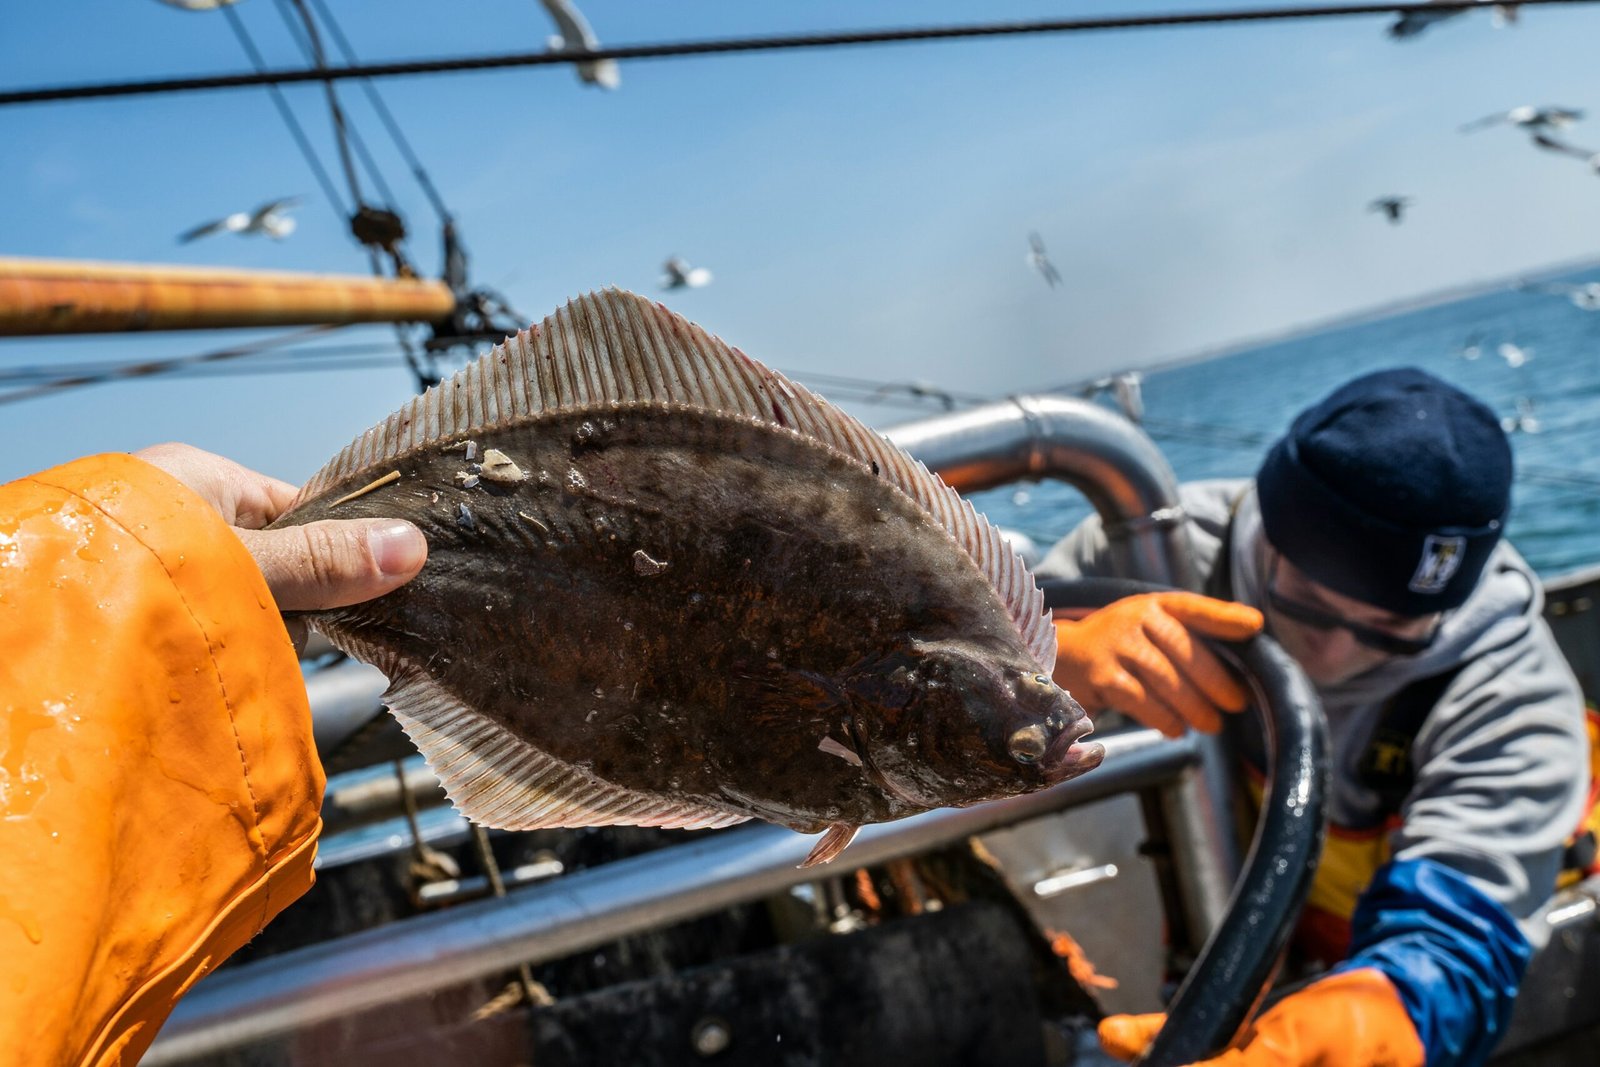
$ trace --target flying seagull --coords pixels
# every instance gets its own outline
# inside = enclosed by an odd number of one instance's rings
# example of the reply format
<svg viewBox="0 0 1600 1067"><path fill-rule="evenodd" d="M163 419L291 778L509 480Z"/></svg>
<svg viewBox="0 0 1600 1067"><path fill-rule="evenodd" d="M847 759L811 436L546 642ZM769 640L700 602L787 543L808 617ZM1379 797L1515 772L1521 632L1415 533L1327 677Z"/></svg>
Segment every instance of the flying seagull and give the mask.
<svg viewBox="0 0 1600 1067"><path fill-rule="evenodd" d="M668 290L703 287L711 282L713 277L712 272L705 268L692 268L686 260L678 256L671 256L665 262L662 267L666 272L662 279L663 288Z"/></svg>
<svg viewBox="0 0 1600 1067"><path fill-rule="evenodd" d="M1382 211L1392 225L1401 223L1404 210L1411 201L1411 197L1397 196L1377 198L1369 202L1367 211Z"/></svg>
<svg viewBox="0 0 1600 1067"><path fill-rule="evenodd" d="M1388 27L1388 34L1392 39L1401 40L1419 36L1431 26L1457 17L1466 13L1463 8L1439 11L1428 11L1412 10L1399 13L1395 22Z"/></svg>
<svg viewBox="0 0 1600 1067"><path fill-rule="evenodd" d="M1025 260L1040 273L1048 284L1052 288L1062 281L1062 277L1049 259L1042 239L1038 233L1031 231L1029 235L1030 251Z"/></svg>
<svg viewBox="0 0 1600 1067"><path fill-rule="evenodd" d="M1550 283L1525 283L1519 287L1523 290L1555 294L1565 296L1576 307L1585 311L1600 311L1600 282L1590 282L1581 284L1549 282Z"/></svg>
<svg viewBox="0 0 1600 1067"><path fill-rule="evenodd" d="M1526 397L1520 397L1515 400L1516 415L1501 417L1501 427L1506 434L1518 432L1533 434L1541 432L1542 424L1535 414L1535 405L1533 399Z"/></svg>
<svg viewBox="0 0 1600 1067"><path fill-rule="evenodd" d="M159 0L169 6L189 11L203 11L212 10L235 3L237 0Z"/></svg>
<svg viewBox="0 0 1600 1067"><path fill-rule="evenodd" d="M1532 358L1533 349L1520 346L1511 342L1503 342L1498 345L1497 352L1506 362L1509 367L1513 369L1521 367Z"/></svg>
<svg viewBox="0 0 1600 1067"><path fill-rule="evenodd" d="M1530 140L1535 146L1545 150L1583 160L1596 172L1600 174L1600 153L1573 145L1541 133L1532 133Z"/></svg>
<svg viewBox="0 0 1600 1067"><path fill-rule="evenodd" d="M591 52L599 46L599 42L584 17L569 0L540 0L560 32L548 39L549 49L554 52L578 53ZM584 61L576 64L578 75L583 82L610 90L616 89L620 84L620 70L615 60L604 59L596 61Z"/></svg>
<svg viewBox="0 0 1600 1067"><path fill-rule="evenodd" d="M1093 400L1103 393L1109 392L1124 416L1135 424L1141 423L1144 416L1144 406L1142 394L1142 372L1134 370L1088 380L1079 384L1078 395L1084 400Z"/></svg>
<svg viewBox="0 0 1600 1067"><path fill-rule="evenodd" d="M296 221L287 214L287 209L299 202L300 197L288 197L267 202L259 206L252 212L238 212L193 228L178 236L179 243L187 243L217 233L230 232L242 235L264 234L278 240L285 238L295 230Z"/></svg>
<svg viewBox="0 0 1600 1067"><path fill-rule="evenodd" d="M1438 11L1409 10L1398 14L1396 21L1389 26L1387 32L1390 37L1397 40L1412 38L1419 36L1430 27L1467 13L1465 7ZM1517 4L1493 3L1492 7L1493 23L1497 28L1516 23L1518 14ZM1478 0L1480 4L1489 0Z"/></svg>
<svg viewBox="0 0 1600 1067"><path fill-rule="evenodd" d="M1492 114L1465 124L1458 128L1460 132L1467 133L1499 124L1510 124L1532 132L1549 129L1558 130L1563 129L1584 118L1585 111L1557 106L1537 107L1530 105L1522 105L1503 112Z"/></svg>

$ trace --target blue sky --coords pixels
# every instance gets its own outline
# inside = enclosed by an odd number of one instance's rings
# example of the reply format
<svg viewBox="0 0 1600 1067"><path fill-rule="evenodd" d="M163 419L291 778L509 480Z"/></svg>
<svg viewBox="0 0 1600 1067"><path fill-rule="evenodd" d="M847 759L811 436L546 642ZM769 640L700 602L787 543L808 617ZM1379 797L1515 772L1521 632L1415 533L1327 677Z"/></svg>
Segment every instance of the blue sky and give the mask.
<svg viewBox="0 0 1600 1067"><path fill-rule="evenodd" d="M574 294L610 283L656 294L661 259L675 252L716 271L710 288L671 295L666 302L768 363L794 372L936 382L954 390L996 396L1160 361L1431 290L1600 254L1600 178L1577 162L1537 152L1510 128L1460 136L1459 123L1523 103L1600 108L1599 8L1528 9L1517 28L1493 30L1485 13L1436 27L1416 41L1389 42L1379 18L627 62L616 93L585 87L565 67L383 80L379 87L461 222L478 281L500 288L533 320ZM0 254L364 273L365 262L294 148L263 89L0 108ZM410 395L413 381L397 361L393 369L115 383L0 408L0 480L92 451L184 439L295 482ZM0 4L0 85L10 87L243 70L247 63L219 13L187 14L151 0L84 0L70 4ZM586 0L580 5L602 40L614 43L1215 6L1190 0L814 3ZM536 49L552 29L535 0L328 0L365 60ZM201 353L244 338L236 332L0 341L0 367ZM411 224L420 267L439 267L433 214L353 86L343 94ZM174 236L193 224L285 194L305 194L297 233L283 242L222 236L180 247ZM275 67L299 64L272 0L244 0L237 7ZM319 90L297 87L288 95L334 167ZM1029 230L1041 232L1066 283L1053 291L1024 263ZM1364 210L1368 199L1393 192L1416 198L1410 219L1394 228ZM1568 134L1574 143L1600 146L1600 113ZM908 418L905 409L852 408L880 425Z"/></svg>

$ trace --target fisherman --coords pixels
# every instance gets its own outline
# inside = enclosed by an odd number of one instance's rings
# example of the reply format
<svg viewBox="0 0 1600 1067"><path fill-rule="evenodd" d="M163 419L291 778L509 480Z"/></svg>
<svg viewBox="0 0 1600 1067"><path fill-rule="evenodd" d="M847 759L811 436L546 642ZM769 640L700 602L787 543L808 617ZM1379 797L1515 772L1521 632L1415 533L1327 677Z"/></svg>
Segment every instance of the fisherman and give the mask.
<svg viewBox="0 0 1600 1067"><path fill-rule="evenodd" d="M38 1064L133 1064L145 1051L181 994L310 887L324 781L297 657L281 613L362 602L401 586L421 569L428 550L420 530L399 520L348 520L275 531L261 529L293 499L294 488L187 446L165 445L134 454L87 458L0 486L0 784L0 1050Z"/></svg>
<svg viewBox="0 0 1600 1067"><path fill-rule="evenodd" d="M1247 696L1199 637L1241 638L1262 625L1300 665L1318 692L1331 728L1329 836L1294 946L1304 961L1333 969L1265 1011L1234 1049L1208 1064L1427 1067L1482 1063L1506 1030L1514 998L1542 923L1520 926L1552 895L1567 840L1586 811L1589 751L1582 694L1542 617L1539 579L1503 537L1512 481L1511 450L1493 412L1466 393L1418 369L1397 369L1358 377L1299 415L1251 480L1184 484L1180 495L1209 600L1187 592L1131 596L1077 621L1060 621L1056 680L1089 708L1114 707L1169 734L1226 729L1251 779L1260 782L1261 737L1241 711ZM1051 549L1039 572L1056 578L1111 574L1106 533L1092 518ZM1124 1059L1142 1050L1162 1023L1159 1015L1109 1017L1100 1027L1103 1044Z"/></svg>

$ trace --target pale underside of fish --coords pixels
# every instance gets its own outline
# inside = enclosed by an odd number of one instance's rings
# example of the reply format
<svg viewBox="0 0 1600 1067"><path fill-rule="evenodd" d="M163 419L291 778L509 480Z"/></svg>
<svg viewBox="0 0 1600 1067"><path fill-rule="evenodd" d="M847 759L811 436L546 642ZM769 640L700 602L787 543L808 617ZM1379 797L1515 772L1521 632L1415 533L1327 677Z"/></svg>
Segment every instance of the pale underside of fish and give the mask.
<svg viewBox="0 0 1600 1067"><path fill-rule="evenodd" d="M429 561L416 580L378 600L310 617L336 645L384 670L392 682L385 700L465 815L487 826L515 829L623 824L689 828L728 826L754 816L823 836L807 863L835 857L862 824L1022 793L1056 783L1099 764L1101 746L1077 743L1090 729L1081 708L1050 681L1056 637L1031 576L990 524L916 461L826 402L656 304L617 290L581 297L366 432L308 483L280 524L391 515L414 521L429 539Z"/></svg>

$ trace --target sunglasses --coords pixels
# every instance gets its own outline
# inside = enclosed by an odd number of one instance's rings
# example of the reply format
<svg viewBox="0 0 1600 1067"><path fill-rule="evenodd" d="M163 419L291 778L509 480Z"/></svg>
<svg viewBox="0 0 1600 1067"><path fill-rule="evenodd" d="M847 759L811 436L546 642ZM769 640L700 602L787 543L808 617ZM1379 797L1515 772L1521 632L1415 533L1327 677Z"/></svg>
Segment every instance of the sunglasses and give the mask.
<svg viewBox="0 0 1600 1067"><path fill-rule="evenodd" d="M1423 637L1405 637L1383 630L1358 624L1306 604L1291 599L1279 593L1276 586L1277 569L1274 565L1267 591L1268 601L1273 610L1294 621L1323 631L1341 629L1349 633L1355 641L1369 648L1389 655L1408 656L1420 654L1432 646L1437 638L1439 627L1435 627Z"/></svg>

